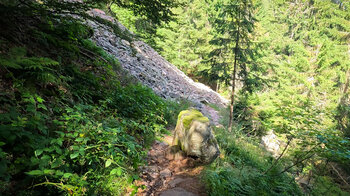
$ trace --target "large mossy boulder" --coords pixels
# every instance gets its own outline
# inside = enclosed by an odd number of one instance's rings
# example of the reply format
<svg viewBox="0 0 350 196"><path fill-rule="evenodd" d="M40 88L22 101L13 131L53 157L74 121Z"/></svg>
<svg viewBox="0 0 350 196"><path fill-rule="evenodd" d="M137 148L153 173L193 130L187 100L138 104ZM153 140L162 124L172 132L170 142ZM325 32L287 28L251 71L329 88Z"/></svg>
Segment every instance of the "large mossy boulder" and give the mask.
<svg viewBox="0 0 350 196"><path fill-rule="evenodd" d="M197 157L204 163L210 163L216 159L220 153L217 142L212 133L208 117L203 116L203 114L197 110L194 109L184 110L185 111L180 112L174 134L173 142L173 146L179 146L182 151L188 156L192 156Z"/></svg>

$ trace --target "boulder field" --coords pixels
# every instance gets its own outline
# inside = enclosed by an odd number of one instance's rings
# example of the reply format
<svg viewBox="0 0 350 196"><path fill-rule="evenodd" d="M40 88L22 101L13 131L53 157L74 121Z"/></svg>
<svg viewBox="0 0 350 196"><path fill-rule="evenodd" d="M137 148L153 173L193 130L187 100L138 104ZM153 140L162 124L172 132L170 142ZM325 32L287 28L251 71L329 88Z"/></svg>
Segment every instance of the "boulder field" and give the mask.
<svg viewBox="0 0 350 196"><path fill-rule="evenodd" d="M194 102L197 108L206 115L210 115L212 120L211 111L207 111L204 103L212 103L220 106L224 106L229 102L207 86L201 83L195 82L176 67L167 61L148 45L141 41L133 39L124 39L115 34L111 28L95 21L87 20L87 24L95 31L92 39L96 44L104 49L108 53L118 59L122 67L143 84L151 88L158 95L166 99L177 99L182 98ZM97 9L92 9L88 14L105 19L118 25L121 31L131 35L134 34L112 17L108 16L102 11Z"/></svg>

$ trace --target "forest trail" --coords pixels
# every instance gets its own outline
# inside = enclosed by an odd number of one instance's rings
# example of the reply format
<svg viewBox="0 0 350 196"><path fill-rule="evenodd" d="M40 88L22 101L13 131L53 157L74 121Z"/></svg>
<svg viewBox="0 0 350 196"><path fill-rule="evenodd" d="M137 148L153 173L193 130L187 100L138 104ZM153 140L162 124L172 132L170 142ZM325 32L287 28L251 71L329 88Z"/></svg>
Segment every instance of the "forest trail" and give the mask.
<svg viewBox="0 0 350 196"><path fill-rule="evenodd" d="M168 153L172 140L173 136L165 135L162 142L158 141L154 142L147 156L147 165L142 168L141 180L137 181L136 185L140 186L144 185L145 189L139 189L137 195L142 196L206 196L205 188L201 182L200 183L199 175L203 168L203 166L196 166L196 161L192 158L188 157L184 157L178 154L175 156Z"/></svg>

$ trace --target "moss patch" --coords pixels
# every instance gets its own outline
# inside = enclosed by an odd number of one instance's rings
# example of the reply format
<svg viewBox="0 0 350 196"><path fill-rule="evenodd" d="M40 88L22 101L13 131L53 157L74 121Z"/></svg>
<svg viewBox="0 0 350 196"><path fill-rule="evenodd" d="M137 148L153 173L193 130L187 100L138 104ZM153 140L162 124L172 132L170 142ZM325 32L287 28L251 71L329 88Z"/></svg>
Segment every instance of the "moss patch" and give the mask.
<svg viewBox="0 0 350 196"><path fill-rule="evenodd" d="M209 122L209 119L203 115L200 111L193 109L189 110L185 110L180 112L178 116L178 123L183 117L182 121L185 129L188 129L190 125L190 123L194 120L202 122Z"/></svg>

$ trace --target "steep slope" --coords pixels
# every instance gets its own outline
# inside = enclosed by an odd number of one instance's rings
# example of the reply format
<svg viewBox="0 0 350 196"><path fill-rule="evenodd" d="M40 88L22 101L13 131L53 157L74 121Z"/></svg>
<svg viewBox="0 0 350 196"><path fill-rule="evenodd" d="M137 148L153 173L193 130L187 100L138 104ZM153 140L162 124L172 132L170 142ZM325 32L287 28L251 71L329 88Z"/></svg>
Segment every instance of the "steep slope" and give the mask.
<svg viewBox="0 0 350 196"><path fill-rule="evenodd" d="M227 104L227 101L217 93L206 86L200 83L195 82L176 67L168 62L153 49L142 41L134 40L130 42L116 35L113 30L94 21L88 21L88 25L94 29L94 35L92 39L96 44L104 49L110 54L118 58L123 68L127 70L141 82L145 85L151 88L159 95L164 98L169 99L184 98L196 103L201 108L203 103L213 103L223 106ZM122 31L129 31L112 17L106 15L103 11L95 9L89 12L91 14L106 19L117 24Z"/></svg>
<svg viewBox="0 0 350 196"><path fill-rule="evenodd" d="M54 15L45 7L35 1L27 1L29 6L22 6L3 4L0 0L0 145L0 195L124 195L126 189L137 176L139 165L143 165L147 147L160 132L164 131L166 111L166 103L150 89L134 83L125 72L120 69L119 62L89 40L92 30L66 14ZM38 6L39 12L31 6Z"/></svg>

